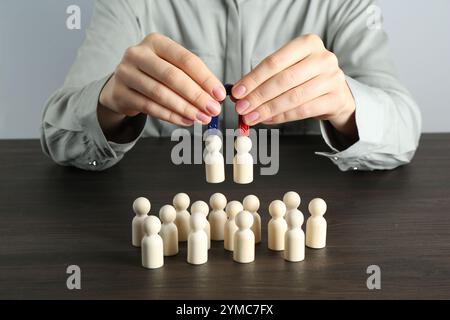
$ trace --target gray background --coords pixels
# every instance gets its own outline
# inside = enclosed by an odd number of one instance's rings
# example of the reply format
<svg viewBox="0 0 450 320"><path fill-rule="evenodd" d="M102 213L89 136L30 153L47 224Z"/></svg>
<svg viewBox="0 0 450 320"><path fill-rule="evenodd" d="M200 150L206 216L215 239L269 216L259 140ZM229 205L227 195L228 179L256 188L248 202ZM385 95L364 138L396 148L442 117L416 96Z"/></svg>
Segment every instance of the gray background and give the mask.
<svg viewBox="0 0 450 320"><path fill-rule="evenodd" d="M94 0L34 0L0 0L0 139L15 138L35 138L39 136L39 129L43 105L50 94L61 85L67 72L84 37L84 31L89 22ZM390 36L392 52L400 77L410 90L421 107L424 120L423 132L450 132L450 106L448 93L450 81L450 0L379 0L385 20L384 26ZM67 30L65 26L67 6L75 4L81 7L82 15L82 30Z"/></svg>

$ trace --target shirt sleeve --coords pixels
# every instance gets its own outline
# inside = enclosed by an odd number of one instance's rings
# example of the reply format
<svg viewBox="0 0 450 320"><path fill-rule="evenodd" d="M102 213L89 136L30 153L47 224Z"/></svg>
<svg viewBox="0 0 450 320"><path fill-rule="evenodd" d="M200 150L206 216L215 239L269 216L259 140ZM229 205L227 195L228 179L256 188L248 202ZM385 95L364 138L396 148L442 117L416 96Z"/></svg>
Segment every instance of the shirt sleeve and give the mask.
<svg viewBox="0 0 450 320"><path fill-rule="evenodd" d="M100 93L127 48L139 42L142 38L139 22L131 6L128 1L116 1L96 0L91 23L86 33L86 38L80 49L62 88L52 95L44 108L41 132L41 144L44 152L58 164L75 166L87 170L102 170L112 166L122 159L123 155L132 148L142 133L147 119L146 115L140 115L132 119L127 119L128 124L134 126L133 135L128 143L121 144L108 141L102 131L97 118L97 106Z"/></svg>
<svg viewBox="0 0 450 320"><path fill-rule="evenodd" d="M359 1L339 0L330 2L329 23L326 42L327 47L337 55L340 65L347 77L347 82L355 100L356 106L355 118L359 136L359 141L351 145L346 144L344 140L327 121L321 121L321 130L323 138L332 151L328 152L321 152L317 154L327 157L343 171L352 170L388 170L409 163L413 157L418 146L421 132L421 115L418 107L407 90L403 87L395 75L393 64L389 56L387 36L380 26L372 23L375 16L379 11L373 1L365 0Z"/></svg>

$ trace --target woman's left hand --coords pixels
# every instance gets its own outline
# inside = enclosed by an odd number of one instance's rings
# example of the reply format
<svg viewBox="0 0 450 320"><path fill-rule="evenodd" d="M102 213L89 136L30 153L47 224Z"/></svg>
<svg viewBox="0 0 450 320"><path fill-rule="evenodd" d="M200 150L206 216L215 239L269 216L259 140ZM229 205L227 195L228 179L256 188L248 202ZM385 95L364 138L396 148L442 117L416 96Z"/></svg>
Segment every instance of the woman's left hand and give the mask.
<svg viewBox="0 0 450 320"><path fill-rule="evenodd" d="M237 99L236 111L244 117L244 121L249 125L255 125L259 123L276 124L312 118L327 120L334 126L336 130L349 137L357 136L355 117L355 101L347 84L344 72L340 69L337 57L331 52L326 49L321 39L315 35L306 35L295 39L265 59L249 73L236 83L232 89L233 97Z"/></svg>

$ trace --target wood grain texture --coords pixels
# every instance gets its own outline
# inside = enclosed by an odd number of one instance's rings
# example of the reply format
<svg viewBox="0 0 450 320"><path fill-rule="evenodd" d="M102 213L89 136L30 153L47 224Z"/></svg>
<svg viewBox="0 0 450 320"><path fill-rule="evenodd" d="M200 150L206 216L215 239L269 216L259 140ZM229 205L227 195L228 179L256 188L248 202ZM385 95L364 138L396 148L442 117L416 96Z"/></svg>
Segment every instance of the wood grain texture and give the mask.
<svg viewBox="0 0 450 320"><path fill-rule="evenodd" d="M38 141L0 141L0 299L40 298L75 299L85 298L164 299L348 299L352 298L367 299L450 299L450 135L425 135L412 165L388 172L340 172L329 160L314 155L315 151L327 150L320 137L282 137L280 149L280 170L277 176L255 176L255 182L247 187L232 183L231 166L227 166L227 182L219 185L206 185L203 165L174 166L170 160L171 141L145 138L115 167L103 172L86 172L76 169L57 166L43 155ZM157 214L161 206L170 202L176 192L187 192L193 200L207 200L213 192L223 192L229 200L242 200L245 195L252 193L260 197L264 241L256 248L256 262L246 265L234 263L231 254L223 250L223 243L213 243L207 264L200 266L186 264L186 245L181 245L180 253L175 257L165 259L165 267L157 270L146 270L140 266L140 250L131 246L132 201L139 196L146 196L152 201L152 214ZM322 250L306 250L306 260L300 263L287 263L279 253L267 251L268 204L275 199L281 199L285 191L298 191L302 197L301 209L307 218L307 204L312 198L320 196L328 202L328 247ZM72 264L80 265L82 272L82 291L66 290L66 267ZM366 267L373 264L380 265L382 273L382 290L370 292L366 287Z"/></svg>

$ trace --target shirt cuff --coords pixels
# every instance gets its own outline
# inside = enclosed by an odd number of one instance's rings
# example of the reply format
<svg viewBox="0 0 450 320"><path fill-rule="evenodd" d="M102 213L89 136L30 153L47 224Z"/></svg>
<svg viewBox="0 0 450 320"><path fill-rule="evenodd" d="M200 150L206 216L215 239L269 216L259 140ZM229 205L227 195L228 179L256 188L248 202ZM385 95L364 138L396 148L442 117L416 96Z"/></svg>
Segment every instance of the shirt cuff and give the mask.
<svg viewBox="0 0 450 320"><path fill-rule="evenodd" d="M101 91L110 77L110 75L92 83L84 89L81 97L79 106L75 111L75 115L87 136L91 139L91 142L96 150L95 155L96 159L91 159L90 162L94 166L102 166L110 160L121 158L123 154L130 150L141 136L144 130L147 118L140 122L141 126L135 139L131 142L122 144L113 142L107 140L100 126L97 115L97 111L98 101Z"/></svg>
<svg viewBox="0 0 450 320"><path fill-rule="evenodd" d="M352 145L346 148L342 148L342 145L335 136L336 133L329 123L320 120L320 128L322 136L327 145L331 148L332 152L316 152L317 155L324 156L328 158L339 167L341 171L356 170L368 170L364 163L365 157L381 144L383 137L383 128L385 115L382 93L378 94L377 90L361 83L347 76L346 79L356 104L355 118L358 132L359 140Z"/></svg>

